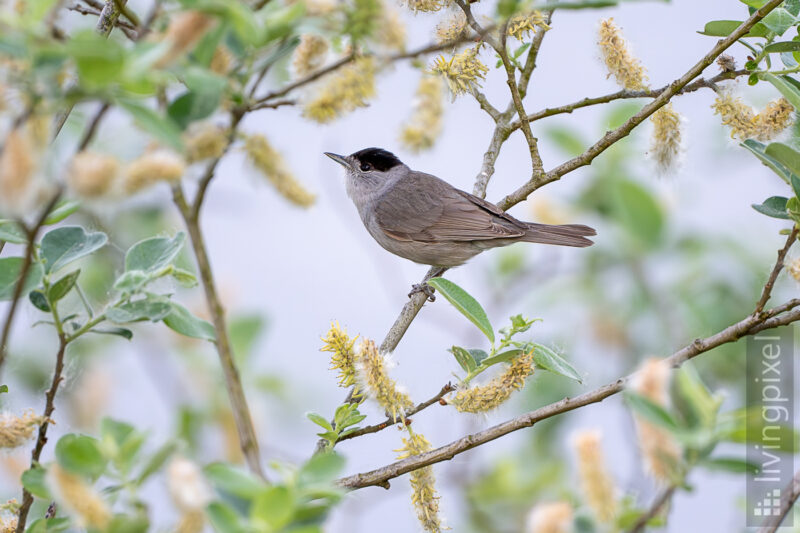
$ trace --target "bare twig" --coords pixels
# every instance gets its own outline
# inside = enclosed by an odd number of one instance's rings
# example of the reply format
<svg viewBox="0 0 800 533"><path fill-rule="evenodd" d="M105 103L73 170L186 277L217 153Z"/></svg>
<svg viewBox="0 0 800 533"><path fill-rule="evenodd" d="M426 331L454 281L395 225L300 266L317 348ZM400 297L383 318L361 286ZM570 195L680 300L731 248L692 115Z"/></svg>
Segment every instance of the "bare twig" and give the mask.
<svg viewBox="0 0 800 533"><path fill-rule="evenodd" d="M786 256L789 250L796 241L798 236L798 227L794 225L791 231L787 238L785 246L778 251L777 260L766 283L763 288L760 298L755 306L754 314L758 314L762 312L771 295L776 280L781 270L783 269Z"/></svg>
<svg viewBox="0 0 800 533"><path fill-rule="evenodd" d="M51 385L46 394L45 408L43 412L43 422L39 425L37 440L31 455L31 459L30 468L34 468L38 464L43 449L47 441L47 430L52 420L51 418L55 408L55 397L62 378L67 341L63 333L59 333L59 348L56 357L54 374L52 380ZM23 500L18 513L18 520L16 533L23 533L30 508L33 502L33 497L27 489L23 489Z"/></svg>
<svg viewBox="0 0 800 533"><path fill-rule="evenodd" d="M67 7L68 10L76 12L83 15L100 17L101 13L102 12L79 4L75 4ZM130 30L125 34L129 37L136 35L128 32L132 31L136 32L136 26L125 20L118 19L113 23L121 29Z"/></svg>
<svg viewBox="0 0 800 533"><path fill-rule="evenodd" d="M779 515L771 518L767 522L759 531L759 533L776 533L781 524L789 513L800 495L800 471L795 473L791 482L783 491L781 499L781 511Z"/></svg>
<svg viewBox="0 0 800 533"><path fill-rule="evenodd" d="M696 64L692 67L682 76L670 84L668 89L659 94L654 100L646 105L620 127L605 134L602 138L580 155L569 160L543 175L535 177L499 202L498 207L505 210L527 198L529 194L544 185L558 180L565 175L577 169L590 164L594 159L615 143L625 137L637 126L649 117L656 111L668 103L671 98L698 76L720 55L781 3L781 0L770 0L739 26L727 37L718 41L716 45Z"/></svg>
<svg viewBox="0 0 800 533"><path fill-rule="evenodd" d="M118 20L121 13L116 0L107 0L99 16L100 17L96 27L97 32L104 36L108 36L111 32ZM121 4L126 4L128 0L121 0Z"/></svg>
<svg viewBox="0 0 800 533"><path fill-rule="evenodd" d="M629 533L640 533L644 531L648 522L659 514L664 507L664 506L668 504L674 494L676 487L674 486L670 486L661 492L648 510L639 517L629 531Z"/></svg>

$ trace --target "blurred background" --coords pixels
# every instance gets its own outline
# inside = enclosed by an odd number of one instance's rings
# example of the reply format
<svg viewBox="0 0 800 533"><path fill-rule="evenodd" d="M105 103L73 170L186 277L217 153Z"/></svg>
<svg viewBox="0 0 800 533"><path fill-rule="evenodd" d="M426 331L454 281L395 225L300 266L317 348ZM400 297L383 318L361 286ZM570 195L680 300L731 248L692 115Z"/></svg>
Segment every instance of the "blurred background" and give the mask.
<svg viewBox="0 0 800 533"><path fill-rule="evenodd" d="M753 306L784 238L777 233L787 224L756 213L749 205L786 189L781 180L735 143L710 108L714 93L704 89L673 100L676 109L687 118L685 159L678 173L659 178L647 156L649 122L587 167L539 190L511 211L517 218L554 223L585 223L597 228L596 245L584 250L522 244L486 253L446 275L479 299L496 328L503 326L514 313L540 319L525 337L558 349L585 377L582 385L539 371L522 392L490 415L458 415L437 404L414 418L414 428L438 446L555 400L587 391L632 371L645 358L666 355L745 316ZM223 159L202 215L208 247L230 321L235 345L265 459L298 464L314 450L318 428L304 417L308 411L330 416L343 397L319 340L336 320L351 333L381 341L426 268L388 254L369 237L345 191L340 168L321 153L350 153L372 145L388 149L413 168L440 176L459 188L471 190L494 124L470 96L447 104L444 129L433 150L418 155L402 150L398 140L419 76L410 62L399 62L379 80L378 96L370 105L326 126L304 121L293 107L259 111L246 118L243 131L266 133L300 179L318 198L308 211L291 206L253 171L240 150ZM225 456L235 461L239 450L215 354L209 345L172 334L164 328L139 327L134 343L98 337L77 342L70 355L51 440L68 431L94 432L106 414L148 430L154 442L182 435L201 461ZM574 500L578 482L569 437L580 429L601 428L610 469L620 489L646 506L658 492L642 471L632 418L618 396L508 436L435 466L444 518L454 531L520 532L533 504L553 499ZM674 0L670 2L631 2L612 9L556 12L543 44L526 101L528 112L618 90L597 56L597 29L600 18L614 17L648 71L652 87L662 87L682 74L717 42L697 33L710 19L744 19L747 9L736 0ZM433 396L459 367L447 350L453 344L486 349L480 333L441 298L425 305L393 355L393 375L418 402ZM164 185L121 206L93 206L73 219L109 233L112 245L82 268L90 298L97 302L120 269L124 249L141 238L184 230ZM693 490L676 494L666 531L743 531L744 476L698 470L688 477ZM27 304L15 326L6 376L17 394L0 396L4 410L41 409L55 341L49 330L31 328L39 313ZM330 533L381 531L388 533L418 531L406 478L395 479L389 491L373 487L350 494L327 521ZM585 109L534 123L547 169L578 153L644 105L638 100ZM725 394L722 412L743 405L744 343L719 347L692 363L711 390ZM393 462L402 435L394 428L337 445L351 474ZM495 202L529 178L529 155L519 131L503 147L486 198ZM102 124L95 146L122 154L142 149L123 116L112 114ZM0 456L0 498L17 497L14 481L25 467L29 451L22 449ZM161 477L147 483L147 498L161 527L174 521ZM410 49L428 42L438 17L405 13ZM492 69L483 90L491 102L503 109L509 97L503 74ZM70 151L93 107L78 108L66 126L71 133L58 149ZM175 289L181 300L199 316L207 316L201 289ZM759 107L778 96L773 87L762 84L745 92L748 103ZM785 275L779 280L775 301L797 293L797 282ZM369 401L361 409L371 424L384 417ZM735 45L730 51L742 67L748 51ZM484 62L493 66L495 57L484 51ZM190 256L184 253L183 266L193 268ZM92 23L75 15L76 26Z"/></svg>

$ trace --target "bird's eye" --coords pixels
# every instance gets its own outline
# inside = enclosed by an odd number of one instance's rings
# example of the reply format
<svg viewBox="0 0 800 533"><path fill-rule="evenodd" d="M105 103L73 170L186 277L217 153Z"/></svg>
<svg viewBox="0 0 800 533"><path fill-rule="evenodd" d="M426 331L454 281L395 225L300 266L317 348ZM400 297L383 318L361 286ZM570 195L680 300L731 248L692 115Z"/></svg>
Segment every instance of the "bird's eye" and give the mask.
<svg viewBox="0 0 800 533"><path fill-rule="evenodd" d="M368 172L368 171L372 170L372 166L370 163L366 162L362 162L360 165L360 170L364 172Z"/></svg>

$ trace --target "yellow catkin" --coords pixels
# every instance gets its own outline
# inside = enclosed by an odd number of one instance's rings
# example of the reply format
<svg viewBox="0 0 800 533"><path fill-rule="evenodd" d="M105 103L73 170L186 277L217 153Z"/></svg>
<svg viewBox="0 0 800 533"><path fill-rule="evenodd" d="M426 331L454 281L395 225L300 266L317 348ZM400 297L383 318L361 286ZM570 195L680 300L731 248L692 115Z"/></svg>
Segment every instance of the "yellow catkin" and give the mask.
<svg viewBox="0 0 800 533"><path fill-rule="evenodd" d="M404 4L412 11L417 12L433 12L438 11L449 4L449 0L404 0Z"/></svg>
<svg viewBox="0 0 800 533"><path fill-rule="evenodd" d="M412 489L412 502L417 512L418 518L423 529L428 532L439 533L444 529L439 516L439 496L435 487L435 478L432 466L427 466L410 472L410 482ZM399 450L398 460L423 453L432 449L430 442L422 435L411 431L409 426L409 436L402 439L404 447Z"/></svg>
<svg viewBox="0 0 800 533"><path fill-rule="evenodd" d="M32 192L34 171L36 167L34 150L30 138L19 127L10 132L6 138L0 158L0 210L17 211L17 207L27 202Z"/></svg>
<svg viewBox="0 0 800 533"><path fill-rule="evenodd" d="M105 530L109 524L112 514L106 503L95 490L84 482L82 478L67 471L56 463L47 468L47 480L51 491L60 508L75 519L79 527L88 527Z"/></svg>
<svg viewBox="0 0 800 533"><path fill-rule="evenodd" d="M368 105L368 100L376 94L375 83L376 64L372 57L362 57L326 76L319 87L304 106L303 116L320 123L326 123L330 122L343 114Z"/></svg>
<svg viewBox="0 0 800 533"><path fill-rule="evenodd" d="M454 97L460 94L470 93L479 87L489 69L477 57L480 46L474 46L452 56L449 60L442 56L437 57L430 68L431 72L442 75Z"/></svg>
<svg viewBox="0 0 800 533"><path fill-rule="evenodd" d="M345 330L341 328L338 323L331 323L331 327L323 340L324 344L320 351L331 353L331 369L338 370L338 383L340 387L348 388L352 386L356 385L356 353L354 347L357 337L351 339Z"/></svg>
<svg viewBox="0 0 800 533"><path fill-rule="evenodd" d="M18 520L17 516L13 515L0 515L0 533L15 533L18 525Z"/></svg>
<svg viewBox="0 0 800 533"><path fill-rule="evenodd" d="M601 20L598 44L605 64L610 76L614 76L618 84L629 90L640 90L646 88L647 77L643 66L630 52L628 44L623 36L621 31L614 23L613 18Z"/></svg>
<svg viewBox="0 0 800 533"><path fill-rule="evenodd" d="M387 50L395 52L401 52L405 51L406 43L406 28L399 11L390 5L384 4L381 10L379 29L373 37L377 43Z"/></svg>
<svg viewBox="0 0 800 533"><path fill-rule="evenodd" d="M225 151L228 145L228 137L225 129L210 123L194 123L183 136L184 143L186 150L186 159L188 163L193 163L209 159L221 157Z"/></svg>
<svg viewBox="0 0 800 533"><path fill-rule="evenodd" d="M507 34L519 40L522 40L531 33L535 32L537 27L545 31L549 30L550 28L546 21L546 17L539 11L534 11L528 14L518 14L513 16L509 21L507 28Z"/></svg>
<svg viewBox="0 0 800 533"><path fill-rule="evenodd" d="M441 131L444 110L443 95L444 85L441 78L424 74L420 80L413 106L412 115L401 131L401 143L410 150L417 152L432 148Z"/></svg>
<svg viewBox="0 0 800 533"><path fill-rule="evenodd" d="M506 368L503 373L496 377L486 384L459 390L449 402L459 411L472 413L485 412L497 408L509 398L514 391L523 389L526 378L534 372L533 352L518 355Z"/></svg>
<svg viewBox="0 0 800 533"><path fill-rule="evenodd" d="M176 507L184 513L202 511L211 499L211 493L199 467L194 462L179 456L172 459L167 466L166 471L167 485L170 496Z"/></svg>
<svg viewBox="0 0 800 533"><path fill-rule="evenodd" d="M404 418L406 413L414 405L409 395L400 389L395 381L389 375L385 359L372 340L363 340L356 357L356 366L360 383L360 388L365 391L372 398L389 414L395 422Z"/></svg>
<svg viewBox="0 0 800 533"><path fill-rule="evenodd" d="M170 150L159 148L146 153L130 163L125 170L124 185L125 191L131 195L159 182L175 183L179 181L185 172L186 164L183 158Z"/></svg>
<svg viewBox="0 0 800 533"><path fill-rule="evenodd" d="M800 282L800 258L796 258L790 262L786 265L789 273L796 281Z"/></svg>
<svg viewBox="0 0 800 533"><path fill-rule="evenodd" d="M670 102L653 114L650 118L654 128L651 142L650 155L654 161L659 172L666 173L677 165L683 148L682 140L681 115L675 111Z"/></svg>
<svg viewBox="0 0 800 533"><path fill-rule="evenodd" d="M295 49L292 58L292 67L296 78L303 78L317 70L323 66L327 57L329 49L328 41L323 37L313 34L303 34L299 44Z"/></svg>
<svg viewBox="0 0 800 533"><path fill-rule="evenodd" d="M228 48L221 43L215 50L209 65L209 69L216 74L224 75L229 72L233 64L234 59L232 54Z"/></svg>
<svg viewBox="0 0 800 533"><path fill-rule="evenodd" d="M315 196L307 190L291 173L282 155L275 149L263 135L254 134L246 136L245 150L252 163L261 171L280 194L292 204L306 208L311 206L315 201Z"/></svg>
<svg viewBox="0 0 800 533"><path fill-rule="evenodd" d="M70 189L79 197L91 199L102 197L110 191L119 173L120 165L117 159L112 156L88 151L83 151L75 155L70 166L67 178L67 183Z"/></svg>
<svg viewBox="0 0 800 533"><path fill-rule="evenodd" d="M4 413L0 414L0 449L11 449L16 448L26 443L30 439L34 432L38 427L44 421L44 417L37 415L32 411L28 411L19 417L10 413Z"/></svg>
<svg viewBox="0 0 800 533"><path fill-rule="evenodd" d="M177 524L174 529L175 533L202 533L205 529L205 523L206 519L205 514L201 509L197 511L192 511L182 514Z"/></svg>
<svg viewBox="0 0 800 533"><path fill-rule="evenodd" d="M454 43L460 41L466 36L468 29L466 15L460 10L453 12L437 24L434 33L434 41L439 44Z"/></svg>
<svg viewBox="0 0 800 533"><path fill-rule="evenodd" d="M562 501L540 503L533 507L527 518L526 533L571 533L573 521L573 509L570 503Z"/></svg>
<svg viewBox="0 0 800 533"><path fill-rule="evenodd" d="M578 467L582 491L590 508L597 519L603 523L610 523L616 515L615 486L606 466L606 460L601 445L602 436L599 430L584 430L575 435L573 443L577 457Z"/></svg>
<svg viewBox="0 0 800 533"><path fill-rule="evenodd" d="M192 49L195 44L201 39L214 23L214 19L206 14L199 11L185 11L174 16L169 25L164 36L164 41L169 43L169 47L162 57L156 63L156 67L162 68L170 64Z"/></svg>
<svg viewBox="0 0 800 533"><path fill-rule="evenodd" d="M665 430L645 420L638 416L634 416L637 430L638 440L646 470L659 482L666 483L673 481L677 473L676 468L680 460L680 448L674 437ZM632 390L663 407L668 406L668 393L671 371L667 363L662 359L649 359L643 363L632 384Z"/></svg>
<svg viewBox="0 0 800 533"><path fill-rule="evenodd" d="M768 141L774 138L786 129L792 122L793 107L785 98L781 98L768 104L761 112L756 114L754 110L728 91L721 91L716 98L712 108L716 114L720 115L722 123L730 128L732 138L737 138L741 140L752 138L761 141Z"/></svg>

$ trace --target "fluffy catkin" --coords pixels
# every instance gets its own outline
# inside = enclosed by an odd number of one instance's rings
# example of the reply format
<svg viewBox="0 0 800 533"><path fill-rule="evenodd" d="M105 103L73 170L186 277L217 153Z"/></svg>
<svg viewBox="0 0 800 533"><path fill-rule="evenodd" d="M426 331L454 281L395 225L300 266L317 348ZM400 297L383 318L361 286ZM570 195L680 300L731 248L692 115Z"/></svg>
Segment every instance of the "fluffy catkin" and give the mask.
<svg viewBox="0 0 800 533"><path fill-rule="evenodd" d="M11 515L7 516L0 516L0 533L16 533L17 528L18 524L18 520L17 516Z"/></svg>
<svg viewBox="0 0 800 533"><path fill-rule="evenodd" d="M793 107L785 98L781 98L768 104L763 111L757 113L729 91L719 91L712 108L716 114L720 115L722 123L730 128L732 138L737 138L741 140L752 138L762 141L768 141L774 138L786 129L792 122Z"/></svg>
<svg viewBox="0 0 800 533"><path fill-rule="evenodd" d="M160 182L175 183L179 181L185 172L187 165L181 156L169 150L163 148L159 148L148 152L128 164L124 174L124 190L129 194L133 194Z"/></svg>
<svg viewBox="0 0 800 533"><path fill-rule="evenodd" d="M174 16L169 25L163 38L165 42L169 43L169 47L162 57L154 64L158 68L164 68L191 50L194 46L214 24L214 19L201 11L185 11Z"/></svg>
<svg viewBox="0 0 800 533"><path fill-rule="evenodd" d="M209 159L221 157L225 151L228 145L228 140L227 133L225 129L210 123L209 122L192 124L184 134L183 138L186 150L186 159L188 163L193 163Z"/></svg>
<svg viewBox="0 0 800 533"><path fill-rule="evenodd" d="M409 395L400 389L395 381L389 375L385 359L372 340L363 340L356 355L356 366L361 390L365 391L367 395L376 401L392 418L396 422L405 418L405 414L414 405Z"/></svg>
<svg viewBox="0 0 800 533"><path fill-rule="evenodd" d="M442 119L444 111L443 94L444 84L440 77L423 75L420 81L413 104L412 115L401 131L401 143L411 151L417 152L431 148L440 134L442 127Z"/></svg>
<svg viewBox="0 0 800 533"><path fill-rule="evenodd" d="M80 527L88 527L105 530L111 521L111 512L105 501L101 497L93 488L85 483L82 478L63 469L60 465L56 463L47 468L48 485L56 501L65 512L73 517Z"/></svg>
<svg viewBox="0 0 800 533"><path fill-rule="evenodd" d="M356 353L354 347L357 337L351 339L345 330L341 328L338 323L332 323L327 335L322 339L324 344L320 351L331 353L331 369L338 370L338 383L340 387L348 388L352 386L356 385Z"/></svg>
<svg viewBox="0 0 800 533"><path fill-rule="evenodd" d="M681 115L675 111L671 103L668 103L653 114L650 118L654 128L651 143L650 156L654 161L659 172L664 173L675 167L683 150L681 120Z"/></svg>
<svg viewBox="0 0 800 533"><path fill-rule="evenodd" d="M307 190L291 173L283 157L270 143L264 135L255 134L246 136L245 145L245 150L249 158L256 168L260 171L283 197L291 203L297 206L306 208L311 206L315 201L315 196Z"/></svg>
<svg viewBox="0 0 800 533"><path fill-rule="evenodd" d="M404 52L406 45L406 28L399 11L392 6L385 3L382 6L379 25L379 29L372 37L381 47L389 51L398 52Z"/></svg>
<svg viewBox="0 0 800 533"><path fill-rule="evenodd" d="M297 79L306 77L323 66L327 57L329 49L328 41L323 37L313 34L305 34L301 36L300 44L294 50L292 58L292 66L294 77Z"/></svg>
<svg viewBox="0 0 800 533"><path fill-rule="evenodd" d="M489 69L477 57L480 45L468 48L461 52L452 56L449 60L442 56L436 57L430 68L431 72L443 76L453 96L469 93L477 89Z"/></svg>
<svg viewBox="0 0 800 533"><path fill-rule="evenodd" d="M375 83L376 64L372 57L361 57L333 72L324 77L321 84L305 105L303 111L303 116L320 123L328 123L343 114L368 105L368 100L376 94Z"/></svg>
<svg viewBox="0 0 800 533"><path fill-rule="evenodd" d="M451 13L437 24L434 33L434 39L437 44L441 44L457 42L464 38L468 30L466 15L460 9Z"/></svg>
<svg viewBox="0 0 800 533"><path fill-rule="evenodd" d="M20 416L17 416L10 413L4 413L0 414L0 449L11 449L16 448L26 443L31 437L33 433L44 420L44 417L37 415L32 411L29 411Z"/></svg>
<svg viewBox="0 0 800 533"><path fill-rule="evenodd" d="M211 493L199 467L193 462L183 457L174 457L167 466L166 473L168 490L171 498L176 507L184 513L202 511L211 499Z"/></svg>
<svg viewBox="0 0 800 533"><path fill-rule="evenodd" d="M573 443L577 457L578 467L582 491L590 508L597 519L603 523L610 523L616 515L615 487L611 477L606 467L606 460L601 447L601 432L593 430L584 430L575 435Z"/></svg>
<svg viewBox="0 0 800 533"><path fill-rule="evenodd" d="M410 482L412 489L412 502L416 510L418 518L423 529L428 532L439 533L444 529L439 516L439 496L435 487L435 478L432 466L427 466L410 472ZM404 446L399 451L398 459L402 459L423 453L433 449L430 443L423 435L413 432L409 426L409 436L402 439Z"/></svg>
<svg viewBox="0 0 800 533"><path fill-rule="evenodd" d="M34 172L36 167L34 150L30 138L22 128L16 128L7 135L0 157L0 210L6 213L10 212L17 214L19 207L27 203L32 193Z"/></svg>
<svg viewBox="0 0 800 533"><path fill-rule="evenodd" d="M639 445L643 458L646 470L659 482L666 483L673 481L676 475L676 468L680 460L680 449L678 444L672 436L665 430L645 420L638 416L634 415ZM671 371L667 363L662 359L650 359L644 362L632 383L632 390L663 407L668 405L668 393Z"/></svg>
<svg viewBox="0 0 800 533"><path fill-rule="evenodd" d="M563 501L551 502L540 503L533 507L527 518L526 529L526 533L569 533L572 531L573 517L573 509L570 503Z"/></svg>
<svg viewBox="0 0 800 533"><path fill-rule="evenodd" d="M415 12L433 12L438 11L450 3L449 0L403 0L403 3L411 10Z"/></svg>
<svg viewBox="0 0 800 533"><path fill-rule="evenodd" d="M535 32L537 27L545 31L550 29L545 17L540 11L534 11L525 15L521 13L513 16L509 21L507 28L507 35L511 36L519 40L523 40L528 35Z"/></svg>
<svg viewBox="0 0 800 533"><path fill-rule="evenodd" d="M800 258L796 258L790 262L786 265L789 273L796 281L800 282Z"/></svg>
<svg viewBox="0 0 800 533"><path fill-rule="evenodd" d="M598 44L605 64L610 76L614 76L618 84L629 90L640 90L647 87L645 70L638 59L631 54L628 43L623 36L621 30L614 24L613 17L600 21Z"/></svg>
<svg viewBox="0 0 800 533"><path fill-rule="evenodd" d="M460 390L448 402L456 407L457 411L474 413L485 412L496 408L506 401L514 391L522 389L525 383L525 379L534 372L533 357L533 352L528 352L517 356L506 368L504 372L485 385L475 386Z"/></svg>
<svg viewBox="0 0 800 533"><path fill-rule="evenodd" d="M119 161L112 156L88 151L80 151L72 160L67 177L67 185L77 196L88 199L103 197L111 190L117 178L120 168Z"/></svg>

